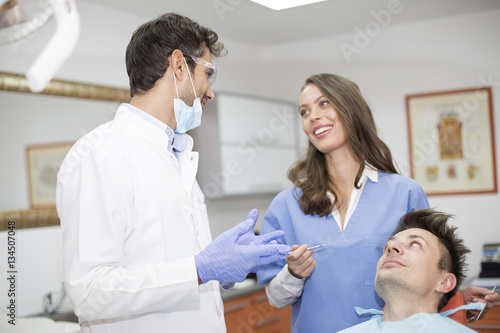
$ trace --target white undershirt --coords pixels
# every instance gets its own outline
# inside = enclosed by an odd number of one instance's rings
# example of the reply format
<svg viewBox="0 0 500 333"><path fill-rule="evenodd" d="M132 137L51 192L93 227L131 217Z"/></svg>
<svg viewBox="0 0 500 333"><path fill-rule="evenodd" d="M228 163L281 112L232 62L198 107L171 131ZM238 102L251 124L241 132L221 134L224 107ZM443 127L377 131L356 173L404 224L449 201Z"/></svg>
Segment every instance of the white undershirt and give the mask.
<svg viewBox="0 0 500 333"><path fill-rule="evenodd" d="M365 167L358 183L359 189L355 187L351 193L348 209L345 217L343 229L341 222L340 213L336 207L333 209L332 214L341 231L344 231L350 219L358 204L364 187L368 178L374 182L378 182L378 171L373 167L365 163ZM329 192L327 192L328 197L333 201L335 196Z"/></svg>

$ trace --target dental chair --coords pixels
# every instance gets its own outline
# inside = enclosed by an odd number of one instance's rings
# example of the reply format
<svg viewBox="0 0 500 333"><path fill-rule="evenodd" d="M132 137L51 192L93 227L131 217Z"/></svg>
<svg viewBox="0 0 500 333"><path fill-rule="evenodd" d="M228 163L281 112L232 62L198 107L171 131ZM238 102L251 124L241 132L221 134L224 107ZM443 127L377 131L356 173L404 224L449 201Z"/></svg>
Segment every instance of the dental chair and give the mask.
<svg viewBox="0 0 500 333"><path fill-rule="evenodd" d="M463 296L461 292L456 292L454 296L450 299L446 306L440 311L442 312L454 309L462 305L465 305L465 301ZM466 310L460 310L453 314L448 317L464 325L467 325L467 319Z"/></svg>

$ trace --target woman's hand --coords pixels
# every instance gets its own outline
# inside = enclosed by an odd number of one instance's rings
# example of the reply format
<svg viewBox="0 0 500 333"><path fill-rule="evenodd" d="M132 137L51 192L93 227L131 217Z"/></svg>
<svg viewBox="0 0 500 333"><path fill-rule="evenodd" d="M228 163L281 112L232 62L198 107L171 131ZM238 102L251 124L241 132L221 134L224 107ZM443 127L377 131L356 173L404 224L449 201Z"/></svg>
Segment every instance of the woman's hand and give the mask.
<svg viewBox="0 0 500 333"><path fill-rule="evenodd" d="M467 304L473 302L487 302L484 310L481 315L481 318L478 318L478 320L483 318L489 310L495 306L495 302L500 302L500 295L495 292L481 287L472 286L460 291L463 294L465 303ZM467 312L468 318L478 316L481 310L468 310Z"/></svg>
<svg viewBox="0 0 500 333"><path fill-rule="evenodd" d="M303 246L295 245L292 246L292 251L285 260L288 265L288 269L291 274L295 277L300 279L309 277L311 275L316 263L315 262L314 256L312 251L307 251L307 244L301 245Z"/></svg>

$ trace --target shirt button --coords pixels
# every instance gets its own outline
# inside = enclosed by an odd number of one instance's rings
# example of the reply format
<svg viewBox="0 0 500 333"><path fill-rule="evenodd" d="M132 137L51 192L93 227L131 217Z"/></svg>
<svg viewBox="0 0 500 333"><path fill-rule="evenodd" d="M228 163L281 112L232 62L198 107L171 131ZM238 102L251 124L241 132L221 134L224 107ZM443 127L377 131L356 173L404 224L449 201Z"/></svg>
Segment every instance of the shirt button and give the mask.
<svg viewBox="0 0 500 333"><path fill-rule="evenodd" d="M168 136L172 136L173 134L173 132L169 131L167 133Z"/></svg>

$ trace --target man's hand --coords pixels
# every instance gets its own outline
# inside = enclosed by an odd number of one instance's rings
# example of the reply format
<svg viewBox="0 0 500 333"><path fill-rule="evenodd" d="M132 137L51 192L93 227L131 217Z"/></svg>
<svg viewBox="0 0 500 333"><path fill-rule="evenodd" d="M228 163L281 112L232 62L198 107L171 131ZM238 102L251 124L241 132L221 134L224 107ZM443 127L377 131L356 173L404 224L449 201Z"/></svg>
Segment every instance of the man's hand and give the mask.
<svg viewBox="0 0 500 333"><path fill-rule="evenodd" d="M261 236L256 236L254 232L254 227L258 214L253 211L249 214L249 218L223 233L212 242L205 249L195 256L195 262L199 278L203 284L211 280L217 280L221 282L239 282L244 280L248 273L257 271L261 266L287 257L288 253L291 249L289 245L279 244L275 240L284 236L284 232L280 230Z"/></svg>
<svg viewBox="0 0 500 333"><path fill-rule="evenodd" d="M283 230L278 230L265 234L258 236L255 235L254 229L259 213L257 209L252 209L247 216L246 220L252 220L253 222L252 226L248 230L248 231L241 235L238 239L238 244L243 245L248 245L253 244L258 245L273 244L277 244L276 239L282 238L285 234Z"/></svg>

